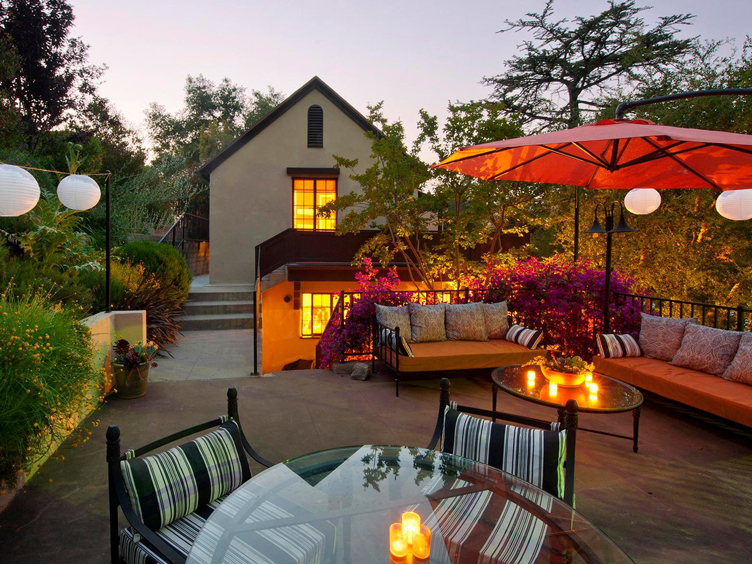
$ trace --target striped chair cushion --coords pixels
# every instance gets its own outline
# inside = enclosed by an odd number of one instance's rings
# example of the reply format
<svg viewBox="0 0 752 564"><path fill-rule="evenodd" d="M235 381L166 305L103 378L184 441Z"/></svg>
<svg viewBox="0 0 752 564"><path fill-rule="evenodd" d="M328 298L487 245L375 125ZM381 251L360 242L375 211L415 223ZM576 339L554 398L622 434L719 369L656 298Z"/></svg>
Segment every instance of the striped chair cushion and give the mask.
<svg viewBox="0 0 752 564"><path fill-rule="evenodd" d="M245 539L237 538L233 540L222 561L242 562L246 564L291 564L328 562L335 550L337 539L336 528L328 520L314 523L305 523L276 528L262 529L252 534L253 545L246 543ZM186 557L191 550L201 530L210 516L229 495L225 495L194 512L157 531L157 535L180 554ZM120 555L126 564L169 564L151 544L138 536L131 527L120 530ZM198 545L192 556L194 561L208 564L213 561L214 552L221 539L223 531L210 525L210 534L204 534L204 540L211 539L212 545ZM241 510L253 501L253 496L240 490L218 510L232 513ZM281 507L266 501L258 510L265 518L278 519L293 516ZM258 519L248 519L245 523L250 523Z"/></svg>
<svg viewBox="0 0 752 564"><path fill-rule="evenodd" d="M176 521L156 532L157 535L180 554L186 558L199 532L211 514L227 496L225 495L199 509L195 512ZM130 527L129 527L121 530L120 535L120 557L127 564L169 564L151 544L142 539L137 540L138 534Z"/></svg>
<svg viewBox="0 0 752 564"><path fill-rule="evenodd" d="M120 463L126 489L135 512L144 523L153 530L158 530L191 513L235 489L251 476L241 445L239 429L235 421L228 421L212 432L167 451L151 456L124 460Z"/></svg>
<svg viewBox="0 0 752 564"><path fill-rule="evenodd" d="M536 349L542 339L542 331L538 330L527 329L519 325L514 324L506 331L505 340L516 343L531 349Z"/></svg>
<svg viewBox="0 0 752 564"><path fill-rule="evenodd" d="M629 334L620 335L614 334L597 334L597 342L600 356L604 358L610 358L633 357L641 356L642 352L636 340Z"/></svg>
<svg viewBox="0 0 752 564"><path fill-rule="evenodd" d="M493 466L527 481L549 493L560 498L564 497L564 466L566 450L566 431L547 431L502 424L464 414L448 406L445 411L441 450Z"/></svg>
<svg viewBox="0 0 752 564"><path fill-rule="evenodd" d="M549 529L545 522L512 500L493 495L489 490L466 495L446 498L437 503L432 502L433 512L426 520L426 526L442 533L432 536L432 553L442 554L440 543L444 543L448 553L454 556L453 562L481 562L491 564L533 564L541 556ZM463 488L472 485L459 479L445 486L451 489ZM546 496L545 500L550 502L550 497Z"/></svg>

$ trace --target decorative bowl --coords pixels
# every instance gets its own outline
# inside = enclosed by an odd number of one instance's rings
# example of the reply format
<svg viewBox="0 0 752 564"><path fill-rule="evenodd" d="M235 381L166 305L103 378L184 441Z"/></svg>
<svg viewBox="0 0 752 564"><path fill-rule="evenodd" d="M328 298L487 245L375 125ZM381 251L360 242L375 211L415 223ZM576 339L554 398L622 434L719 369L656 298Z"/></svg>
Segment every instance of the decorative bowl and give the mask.
<svg viewBox="0 0 752 564"><path fill-rule="evenodd" d="M541 370L545 378L550 382L555 384L560 387L567 388L578 388L585 382L588 372L583 372L578 374L555 371L541 365Z"/></svg>

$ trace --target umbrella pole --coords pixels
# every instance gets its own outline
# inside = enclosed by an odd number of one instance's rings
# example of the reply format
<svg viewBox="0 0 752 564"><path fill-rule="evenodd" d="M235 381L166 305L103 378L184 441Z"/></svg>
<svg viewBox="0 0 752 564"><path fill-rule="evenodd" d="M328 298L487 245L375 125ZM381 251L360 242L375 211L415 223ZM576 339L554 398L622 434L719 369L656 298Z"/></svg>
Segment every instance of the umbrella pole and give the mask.
<svg viewBox="0 0 752 564"><path fill-rule="evenodd" d="M575 198L574 221L574 262L576 263L578 259L579 235L579 187L575 187Z"/></svg>

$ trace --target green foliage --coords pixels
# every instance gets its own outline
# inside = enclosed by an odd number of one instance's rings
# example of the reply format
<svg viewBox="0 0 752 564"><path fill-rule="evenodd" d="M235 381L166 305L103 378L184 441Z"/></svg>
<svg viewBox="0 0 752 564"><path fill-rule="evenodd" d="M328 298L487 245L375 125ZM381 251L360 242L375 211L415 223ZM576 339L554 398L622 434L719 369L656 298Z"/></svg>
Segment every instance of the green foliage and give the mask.
<svg viewBox="0 0 752 564"><path fill-rule="evenodd" d="M177 318L181 313L180 304L185 294L174 285L163 285L157 276L147 274L142 265L132 265L128 262L122 263L115 262L112 266L111 278L112 284L111 303L114 310L146 310L147 337L161 348L176 342L180 327ZM105 272L95 272L87 275L87 280L95 295L96 310L103 311L105 304Z"/></svg>
<svg viewBox="0 0 752 564"><path fill-rule="evenodd" d="M177 299L175 304L176 308L187 299L190 287L191 277L185 260L181 253L170 245L157 243L152 241L133 241L117 249L116 255L135 265L139 264L143 266L146 275L154 275L164 288L172 288Z"/></svg>
<svg viewBox="0 0 752 564"><path fill-rule="evenodd" d="M0 294L0 486L13 487L21 469L28 471L35 461L49 450L53 440L61 438L68 430L69 419L80 411L90 400L90 393L99 382L99 373L92 366L92 352L88 329L79 323L75 312L52 304L43 293L18 297L8 292Z"/></svg>
<svg viewBox="0 0 752 564"><path fill-rule="evenodd" d="M0 87L9 93L14 105L20 113L23 127L23 137L28 148L34 150L42 136L63 123L69 111L83 107L95 90L95 86L104 69L87 63L88 47L80 39L69 36L73 26L74 18L72 7L63 0L8 0L0 2L0 35L5 36L18 54L18 74L1 82Z"/></svg>
<svg viewBox="0 0 752 564"><path fill-rule="evenodd" d="M553 0L548 0L542 13L528 13L526 17L514 22L506 21L508 27L500 32L521 31L532 33L533 39L523 41L521 52L505 62L506 69L502 74L484 78L484 84L495 87L491 99L505 105L511 113L518 114L524 123L555 129L580 125L583 121L583 113L591 113L599 107L598 100L619 86L619 81L630 81L662 71L670 70L690 49L692 40L675 38L681 26L691 25L694 15L684 14L660 17L654 27L649 29L639 14L650 8L636 6L634 0L619 1L610 0L608 8L599 14L588 17L576 17L573 22L553 19Z"/></svg>
<svg viewBox="0 0 752 564"><path fill-rule="evenodd" d="M427 256L422 252L430 222L433 202L430 198L419 197L419 192L430 178L428 167L418 156L416 147L409 153L404 140L404 127L400 121L391 123L382 115L383 102L369 108L369 120L381 129L381 136L366 131L366 135L372 142L372 162L364 172L357 161L334 155L337 166L354 171L349 177L361 185L361 192L345 194L326 206L322 207L322 215L326 215L333 210L348 210L344 217L339 218L338 232L352 232L371 227L379 227L383 231L359 249L357 259L372 256L385 265L396 257L408 265L413 284L419 280L432 287L433 281L432 266L427 260Z"/></svg>

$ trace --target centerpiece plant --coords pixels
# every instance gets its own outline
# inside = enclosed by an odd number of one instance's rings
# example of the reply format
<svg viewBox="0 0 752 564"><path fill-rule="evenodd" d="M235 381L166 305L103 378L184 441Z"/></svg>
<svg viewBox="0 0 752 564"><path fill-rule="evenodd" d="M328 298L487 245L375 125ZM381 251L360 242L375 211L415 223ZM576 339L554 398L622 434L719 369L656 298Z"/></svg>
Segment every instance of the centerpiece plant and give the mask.
<svg viewBox="0 0 752 564"><path fill-rule="evenodd" d="M157 363L152 361L159 347L151 341L144 344L139 342L131 344L127 339L119 339L114 346L114 354L113 371L116 381L117 395L122 398L129 399L140 397L145 394L150 367L156 367Z"/></svg>

